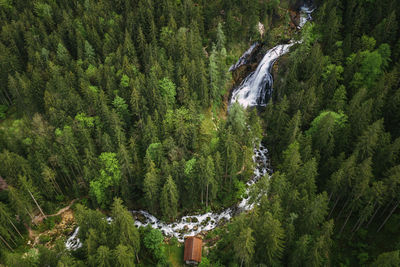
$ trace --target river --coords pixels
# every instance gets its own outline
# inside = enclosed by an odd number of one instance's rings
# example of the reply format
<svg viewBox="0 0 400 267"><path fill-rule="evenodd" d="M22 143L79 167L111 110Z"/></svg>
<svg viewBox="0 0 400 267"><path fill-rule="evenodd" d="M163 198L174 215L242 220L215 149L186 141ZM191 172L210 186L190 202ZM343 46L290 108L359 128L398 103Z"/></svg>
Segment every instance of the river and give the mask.
<svg viewBox="0 0 400 267"><path fill-rule="evenodd" d="M196 235L202 232L209 231L222 224L230 220L235 214L252 209L253 205L249 203L249 199L248 194L254 184L263 176L272 174L272 170L269 168L268 149L259 143L254 150L253 160L256 164L253 177L246 184L247 188L243 198L238 204L233 207L228 208L219 213L209 212L201 214L196 214L184 216L175 222L168 224L163 222L145 210L135 210L131 211L135 219L135 226L142 227L149 225L154 228L160 229L165 236L175 236L182 243L185 237ZM233 90L232 97L230 103L237 102L246 108L253 106L265 106L272 94L273 86L273 79L270 72L273 65L279 57L287 53L294 42L286 44L281 44L274 47L267 51L265 55L254 72L250 73L242 82L238 87ZM79 248L83 245L78 238L79 228L78 226L67 240L65 245L67 249L74 250ZM300 10L300 19L299 28L303 27L306 22L311 19L312 8L308 6L303 6ZM254 43L229 70L231 71L246 63L246 59L251 53L258 43ZM113 220L108 217L108 221Z"/></svg>

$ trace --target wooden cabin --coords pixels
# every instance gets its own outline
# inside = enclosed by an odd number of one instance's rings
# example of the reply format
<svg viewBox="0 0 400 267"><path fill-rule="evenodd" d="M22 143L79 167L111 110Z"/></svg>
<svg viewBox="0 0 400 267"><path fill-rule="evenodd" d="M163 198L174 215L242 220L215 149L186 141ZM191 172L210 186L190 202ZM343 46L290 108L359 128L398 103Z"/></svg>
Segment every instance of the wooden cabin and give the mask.
<svg viewBox="0 0 400 267"><path fill-rule="evenodd" d="M184 260L186 264L197 264L201 262L202 250L202 239L198 237L194 236L190 236L192 237L186 237L185 239Z"/></svg>

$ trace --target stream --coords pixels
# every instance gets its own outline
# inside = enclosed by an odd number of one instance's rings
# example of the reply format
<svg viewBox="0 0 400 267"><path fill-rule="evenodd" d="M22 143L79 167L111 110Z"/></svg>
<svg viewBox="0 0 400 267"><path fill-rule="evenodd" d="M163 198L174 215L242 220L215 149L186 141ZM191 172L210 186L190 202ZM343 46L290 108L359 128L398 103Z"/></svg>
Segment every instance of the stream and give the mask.
<svg viewBox="0 0 400 267"><path fill-rule="evenodd" d="M254 150L253 160L255 163L254 175L246 184L246 188L245 197L236 205L226 209L219 213L209 212L202 214L196 214L184 216L175 222L168 224L163 222L145 210L135 210L131 211L137 227L143 227L149 225L153 228L159 229L165 236L176 237L178 241L183 242L185 237L200 234L198 233L209 231L229 221L234 216L241 212L251 210L254 205L249 203L249 193L252 186L261 178L266 175L271 175L273 170L269 168L268 151L261 143ZM279 57L289 52L290 47L296 43L291 42L287 44L281 44L274 47L267 51L265 55L254 72L250 73L242 82L238 87L233 90L232 96L230 104L237 102L246 108L253 106L265 106L272 94L273 79L270 72L273 65ZM82 245L78 237L79 227L77 227L65 243L67 249L72 250L79 249ZM306 22L312 19L310 14L314 9L309 6L303 6L300 10L300 17L299 28L303 27ZM236 64L232 65L229 70L232 71L245 64L257 44L255 42L239 59ZM106 218L110 222L112 218Z"/></svg>

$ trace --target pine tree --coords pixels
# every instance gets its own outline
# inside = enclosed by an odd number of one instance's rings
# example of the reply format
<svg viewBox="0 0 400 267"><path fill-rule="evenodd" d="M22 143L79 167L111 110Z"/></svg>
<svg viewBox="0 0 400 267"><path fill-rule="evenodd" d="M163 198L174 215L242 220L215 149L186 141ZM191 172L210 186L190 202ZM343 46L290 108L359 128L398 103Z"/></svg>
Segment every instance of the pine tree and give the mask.
<svg viewBox="0 0 400 267"><path fill-rule="evenodd" d="M150 209L153 213L156 209L159 198L159 185L160 187L159 175L154 163L154 162L150 161L150 165L149 166L143 182L143 189L145 196L146 201L147 199L147 204Z"/></svg>
<svg viewBox="0 0 400 267"><path fill-rule="evenodd" d="M131 250L130 251L128 246L120 245L118 245L115 249L113 253L114 253L117 263L118 266L125 267L134 267L135 265L134 260L135 262L135 257Z"/></svg>
<svg viewBox="0 0 400 267"><path fill-rule="evenodd" d="M261 262L263 262L269 265L273 266L278 264L283 254L284 248L284 240L285 234L280 221L272 217L272 215L269 211L259 216L259 225L255 231L257 231L256 242L257 246L256 251L257 259Z"/></svg>
<svg viewBox="0 0 400 267"><path fill-rule="evenodd" d="M96 265L94 266L107 267L111 267L112 265L112 254L110 250L107 246L101 246L97 249L96 258Z"/></svg>
<svg viewBox="0 0 400 267"><path fill-rule="evenodd" d="M168 177L163 187L161 194L161 198L160 203L164 216L167 218L175 219L177 212L178 201L179 197L176 185L174 181L171 176L168 176Z"/></svg>
<svg viewBox="0 0 400 267"><path fill-rule="evenodd" d="M249 227L247 227L242 230L234 243L234 249L236 256L239 260L241 263L241 267L245 262L245 266L249 266L253 255L254 253L255 240L253 236L252 237L253 230Z"/></svg>
<svg viewBox="0 0 400 267"><path fill-rule="evenodd" d="M206 160L205 170L204 168L203 173L203 174L206 186L206 206L208 206L209 194L209 188L211 184L211 196L210 200L212 201L216 196L218 189L215 179L215 174L214 161L212 157L213 156L208 156Z"/></svg>
<svg viewBox="0 0 400 267"><path fill-rule="evenodd" d="M126 246L126 248L123 247L119 249L121 253L125 253L138 256L140 248L140 236L138 230L134 225L134 221L130 212L122 205L122 201L118 198L115 198L112 207L112 216L113 220L111 225L115 244L120 244L120 246ZM129 252L127 252L128 248L131 248Z"/></svg>

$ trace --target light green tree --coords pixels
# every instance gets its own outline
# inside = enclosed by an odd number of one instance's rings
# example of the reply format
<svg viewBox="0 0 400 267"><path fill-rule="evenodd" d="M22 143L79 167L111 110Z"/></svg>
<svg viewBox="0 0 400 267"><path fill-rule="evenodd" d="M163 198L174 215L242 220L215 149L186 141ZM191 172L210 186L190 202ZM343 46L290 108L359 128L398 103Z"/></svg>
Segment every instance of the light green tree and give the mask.
<svg viewBox="0 0 400 267"><path fill-rule="evenodd" d="M121 178L121 173L119 163L115 153L108 152L104 152L99 156L99 160L101 168L99 174L99 176L90 182L90 193L95 199L97 203L104 207L111 200L110 197L113 193L108 189L113 188L115 192L120 182Z"/></svg>

